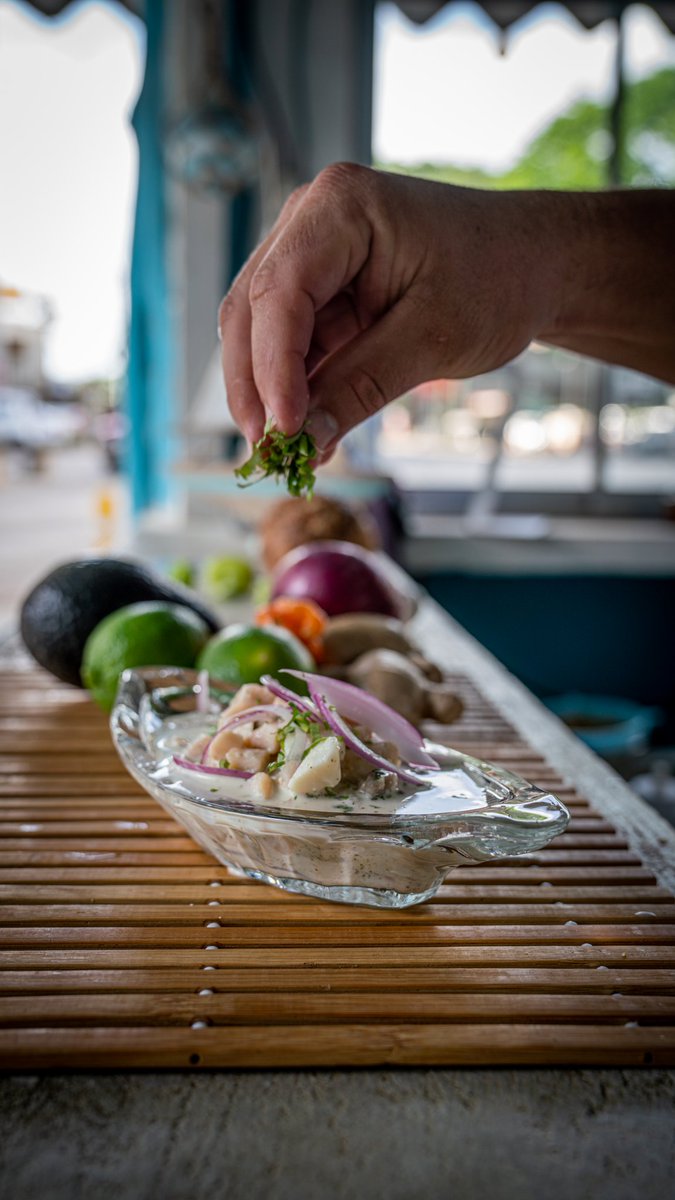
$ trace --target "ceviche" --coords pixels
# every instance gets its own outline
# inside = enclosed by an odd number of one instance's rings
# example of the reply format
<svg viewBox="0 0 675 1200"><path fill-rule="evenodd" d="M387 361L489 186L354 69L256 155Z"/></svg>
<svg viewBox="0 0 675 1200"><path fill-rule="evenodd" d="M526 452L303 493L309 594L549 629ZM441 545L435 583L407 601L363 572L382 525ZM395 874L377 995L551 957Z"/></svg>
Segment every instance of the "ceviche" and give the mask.
<svg viewBox="0 0 675 1200"><path fill-rule="evenodd" d="M171 668L145 668L125 673L111 723L115 744L129 771L192 835L200 846L234 871L296 893L342 902L399 909L433 896L452 866L536 851L565 828L569 816L559 800L502 767L480 761L448 747L426 741L408 721L367 692L327 676L288 670L288 682L265 676L229 695L205 675Z"/></svg>
<svg viewBox="0 0 675 1200"><path fill-rule="evenodd" d="M430 774L439 770L439 765L426 749L421 735L407 720L374 697L349 683L310 673L290 670L284 673L304 682L310 695L303 697L270 676L263 676L260 683L243 685L219 714L215 730L199 735L174 762L178 768L228 782L230 793L240 791L236 782L246 784L246 793L255 801L289 805L306 803L307 799L320 797L338 811L356 811L374 798L389 799L415 788L428 788Z"/></svg>

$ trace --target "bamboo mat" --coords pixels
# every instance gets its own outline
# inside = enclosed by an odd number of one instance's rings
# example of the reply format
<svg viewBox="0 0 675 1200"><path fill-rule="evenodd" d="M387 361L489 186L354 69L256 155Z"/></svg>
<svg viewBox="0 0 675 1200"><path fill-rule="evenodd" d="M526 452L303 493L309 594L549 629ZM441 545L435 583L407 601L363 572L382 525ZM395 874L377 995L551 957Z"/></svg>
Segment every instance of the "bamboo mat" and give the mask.
<svg viewBox="0 0 675 1200"><path fill-rule="evenodd" d="M569 830L543 851L520 860L456 869L434 899L409 911L373 910L316 902L231 876L198 847L125 773L112 747L105 719L83 695L33 668L5 672L0 700L0 1062L6 1068L160 1068L491 1064L670 1065L675 1063L675 903L613 828L526 743L466 677L455 679L467 707L460 723L430 732L457 747L510 767L563 797L573 814Z"/></svg>

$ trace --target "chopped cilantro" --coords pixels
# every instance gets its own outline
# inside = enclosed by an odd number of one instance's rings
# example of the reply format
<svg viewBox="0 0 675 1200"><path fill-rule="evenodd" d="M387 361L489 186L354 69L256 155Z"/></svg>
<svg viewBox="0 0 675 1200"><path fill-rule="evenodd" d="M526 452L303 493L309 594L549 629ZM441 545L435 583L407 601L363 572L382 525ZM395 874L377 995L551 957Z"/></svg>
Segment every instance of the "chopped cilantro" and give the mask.
<svg viewBox="0 0 675 1200"><path fill-rule="evenodd" d="M250 486L264 478L270 476L285 480L287 489L291 496L300 497L304 495L311 499L315 482L315 476L311 463L316 456L316 447L312 436L303 430L292 436L287 435L276 429L268 422L263 435L255 444L248 460L234 472L240 486Z"/></svg>
<svg viewBox="0 0 675 1200"><path fill-rule="evenodd" d="M310 744L304 752L302 758L316 742L326 737L325 727L312 718L311 714L304 712L291 704L292 715L288 722L279 729L278 736L280 749L276 759L268 765L267 770L271 773L278 771L286 762L285 746L286 738L294 729L299 729L310 738Z"/></svg>

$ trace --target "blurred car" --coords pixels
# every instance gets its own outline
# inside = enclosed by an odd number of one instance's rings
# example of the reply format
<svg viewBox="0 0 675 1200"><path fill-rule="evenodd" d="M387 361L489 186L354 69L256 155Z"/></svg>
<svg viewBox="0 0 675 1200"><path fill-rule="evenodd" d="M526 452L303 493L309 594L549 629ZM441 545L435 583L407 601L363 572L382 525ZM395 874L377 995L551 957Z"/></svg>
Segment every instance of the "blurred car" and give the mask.
<svg viewBox="0 0 675 1200"><path fill-rule="evenodd" d="M36 454L42 450L68 445L79 435L83 427L83 420L79 410L75 405L51 404L42 399L36 391L26 388L0 386L0 446Z"/></svg>

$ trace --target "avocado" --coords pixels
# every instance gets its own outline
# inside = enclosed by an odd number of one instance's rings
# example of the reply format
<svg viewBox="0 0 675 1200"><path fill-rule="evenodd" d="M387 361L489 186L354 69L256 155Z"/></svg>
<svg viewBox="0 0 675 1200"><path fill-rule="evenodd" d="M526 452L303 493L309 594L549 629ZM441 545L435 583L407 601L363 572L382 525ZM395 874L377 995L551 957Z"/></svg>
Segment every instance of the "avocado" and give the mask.
<svg viewBox="0 0 675 1200"><path fill-rule="evenodd" d="M26 647L37 662L56 677L75 686L83 686L80 670L85 642L92 631L106 616L124 606L141 601L165 601L185 605L205 620L212 632L218 632L222 623L189 589L162 577L137 562L110 558L92 558L68 562L56 567L39 582L23 601L20 617L21 636Z"/></svg>

